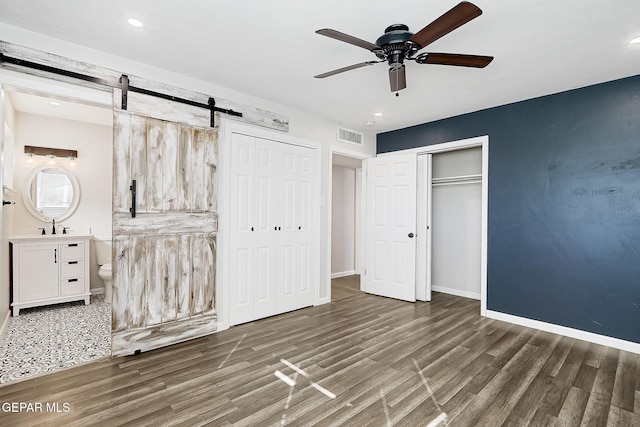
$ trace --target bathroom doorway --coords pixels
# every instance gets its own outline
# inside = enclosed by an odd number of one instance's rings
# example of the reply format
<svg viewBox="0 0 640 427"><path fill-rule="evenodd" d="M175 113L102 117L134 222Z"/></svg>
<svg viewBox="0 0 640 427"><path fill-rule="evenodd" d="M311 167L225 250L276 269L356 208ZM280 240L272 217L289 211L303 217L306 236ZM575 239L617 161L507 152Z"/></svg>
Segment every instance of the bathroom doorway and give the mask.
<svg viewBox="0 0 640 427"><path fill-rule="evenodd" d="M67 171L77 180L80 191L79 203L73 215L61 222L56 221L56 235L61 237L63 229L70 236L89 236L89 257L80 261L90 263L88 278L91 304L85 305L83 301L69 302L20 309L19 316L11 316L12 282L8 257L3 257L0 281L0 295L8 295L0 300L2 305L0 323L0 350L9 355L0 366L0 384L20 380L109 356L111 352L110 334L111 308L103 299L104 287L98 275L99 263L110 262L112 154L112 101L109 93L80 87L73 87L46 79L24 75L9 74L0 76L3 91L2 104L3 135L6 141L9 131L12 138L12 156L5 156L4 161L12 167L11 179L5 182L4 193L13 193L15 205L10 206L9 220L5 222L3 238L8 239L22 237L39 239L43 231L48 238L53 231L53 224L31 214L28 208L30 188L26 182L34 169L47 165ZM63 157L59 155L27 155L25 146L78 151L76 156Z"/></svg>
<svg viewBox="0 0 640 427"><path fill-rule="evenodd" d="M364 263L363 227L364 221L363 200L363 161L370 156L365 154L335 149L331 150L331 164L330 220L331 240L329 246L330 278L331 300L341 299L362 291L361 280Z"/></svg>

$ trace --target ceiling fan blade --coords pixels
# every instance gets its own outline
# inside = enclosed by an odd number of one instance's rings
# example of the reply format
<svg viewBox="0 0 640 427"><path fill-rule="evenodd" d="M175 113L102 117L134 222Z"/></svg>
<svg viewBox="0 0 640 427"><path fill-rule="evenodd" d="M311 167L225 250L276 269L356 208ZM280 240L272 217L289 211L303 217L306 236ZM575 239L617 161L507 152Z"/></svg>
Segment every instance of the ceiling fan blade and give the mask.
<svg viewBox="0 0 640 427"><path fill-rule="evenodd" d="M462 54L434 53L428 53L423 63L432 64L459 66L482 68L486 67L495 57L489 56L468 55Z"/></svg>
<svg viewBox="0 0 640 427"><path fill-rule="evenodd" d="M391 91L396 92L405 88L406 88L406 78L405 67L403 64L401 67L396 69L392 68L389 69L389 76Z"/></svg>
<svg viewBox="0 0 640 427"><path fill-rule="evenodd" d="M413 35L409 40L417 44L422 48L430 44L445 35L482 14L482 10L470 2L463 1L438 18L418 32Z"/></svg>
<svg viewBox="0 0 640 427"><path fill-rule="evenodd" d="M361 63L360 63L337 69L327 72L314 76L316 78L324 78L355 69L356 69L370 65L373 65L379 62L377 61L369 61Z"/></svg>
<svg viewBox="0 0 640 427"><path fill-rule="evenodd" d="M357 46L371 51L380 49L380 47L374 44L358 38L349 35L332 29L321 29L316 31L316 33L325 36Z"/></svg>

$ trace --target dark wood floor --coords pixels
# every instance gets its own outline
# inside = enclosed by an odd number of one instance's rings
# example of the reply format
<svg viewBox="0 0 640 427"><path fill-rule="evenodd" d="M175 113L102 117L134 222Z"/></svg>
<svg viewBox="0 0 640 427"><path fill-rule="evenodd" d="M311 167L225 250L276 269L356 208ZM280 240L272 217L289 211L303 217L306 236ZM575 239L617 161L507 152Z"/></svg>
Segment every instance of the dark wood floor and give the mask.
<svg viewBox="0 0 640 427"><path fill-rule="evenodd" d="M355 295L361 293L360 288L360 275L353 275L344 277L332 279L331 288L331 300L334 302L347 297Z"/></svg>
<svg viewBox="0 0 640 427"><path fill-rule="evenodd" d="M640 426L640 359L638 355L480 317L478 301L436 293L431 303L407 303L357 292L326 305L306 309L235 327L208 337L140 355L94 363L0 388L0 402L59 403L62 413L0 413L0 426L62 425L67 426L167 425L266 426L434 426L443 419L451 426L549 425Z"/></svg>

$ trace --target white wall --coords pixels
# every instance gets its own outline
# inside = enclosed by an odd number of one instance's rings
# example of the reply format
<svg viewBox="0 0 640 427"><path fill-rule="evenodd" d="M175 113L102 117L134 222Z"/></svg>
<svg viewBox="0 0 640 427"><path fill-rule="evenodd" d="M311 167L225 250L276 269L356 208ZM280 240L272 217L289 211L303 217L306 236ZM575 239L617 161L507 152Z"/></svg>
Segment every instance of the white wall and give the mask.
<svg viewBox="0 0 640 427"><path fill-rule="evenodd" d="M330 161L329 147L338 147L375 156L375 131L366 128L354 129L364 134L364 142L362 147L336 141L336 126L341 124L300 110L282 105L275 100L264 100L242 92L242 88L232 89L217 85L213 82L206 82L144 64L45 36L4 24L0 24L0 33L5 41L64 56L119 71L207 94L215 97L219 97L243 104L287 115L290 122L289 135L310 140L321 144L322 165L321 188L321 206L320 221L321 225L320 260L320 273L322 278L329 276L329 261L327 257L329 233L329 214L326 201L329 193ZM320 298L328 302L329 288L321 285Z"/></svg>
<svg viewBox="0 0 640 427"><path fill-rule="evenodd" d="M20 196L16 197L15 215L11 234L24 234L25 230L34 231L39 227L46 227L47 233L51 233L51 224L45 224L32 216L26 208L21 196L25 178L34 167L46 160L39 156L34 164L29 163L23 154L25 145L53 148L71 149L79 151L76 167L69 166L67 159L54 159L72 172L80 183L80 201L76 212L68 219L56 226L59 233L64 226L80 231L90 228L92 235L101 240L111 238L112 208L111 204L112 184L112 127L94 124L17 112L16 117L14 169L14 183ZM97 267L94 251L92 251L91 276L91 288L103 286L97 275Z"/></svg>
<svg viewBox="0 0 640 427"><path fill-rule="evenodd" d="M355 189L356 181L356 170L342 166L333 165L332 194L332 220L331 243L331 269L332 277L340 277L353 274L355 273L355 242L356 232L355 227L356 209L356 193Z"/></svg>
<svg viewBox="0 0 640 427"><path fill-rule="evenodd" d="M10 295L9 256L9 247L8 238L12 224L15 207L9 205L2 207L0 245L0 337L6 319L8 318L10 305L9 299ZM2 91L1 95L0 132L4 132L5 124L13 131L15 128L15 113L9 97L7 91ZM3 200L15 201L15 194L11 189L5 192L3 188ZM12 159L4 158L4 165L11 164ZM4 173L4 169L0 173ZM2 183L5 185L9 183ZM0 135L3 139L3 135Z"/></svg>

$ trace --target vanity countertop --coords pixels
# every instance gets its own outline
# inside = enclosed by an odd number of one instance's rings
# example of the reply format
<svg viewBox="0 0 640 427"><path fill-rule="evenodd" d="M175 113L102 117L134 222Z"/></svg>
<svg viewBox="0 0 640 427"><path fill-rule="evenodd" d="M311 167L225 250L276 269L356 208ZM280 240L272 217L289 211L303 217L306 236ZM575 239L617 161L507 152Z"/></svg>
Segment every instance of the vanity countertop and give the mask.
<svg viewBox="0 0 640 427"><path fill-rule="evenodd" d="M37 241L50 242L54 241L75 240L84 240L92 238L90 234L60 234L51 235L53 234L42 235L32 235L12 236L7 239L11 242L24 242L28 241L30 242Z"/></svg>

